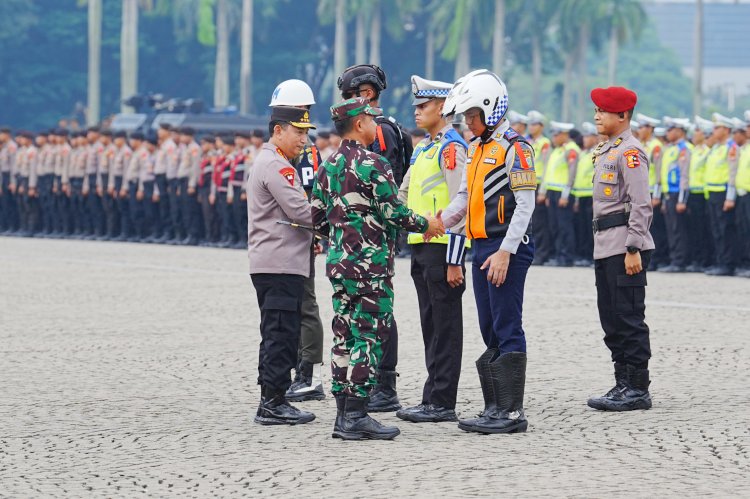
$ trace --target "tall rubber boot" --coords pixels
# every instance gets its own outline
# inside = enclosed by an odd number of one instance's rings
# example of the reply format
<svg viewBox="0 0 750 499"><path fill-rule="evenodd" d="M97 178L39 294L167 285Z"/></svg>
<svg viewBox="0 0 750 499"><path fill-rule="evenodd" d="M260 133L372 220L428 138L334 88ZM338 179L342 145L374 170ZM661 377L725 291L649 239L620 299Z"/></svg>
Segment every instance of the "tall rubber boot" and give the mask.
<svg viewBox="0 0 750 499"><path fill-rule="evenodd" d="M490 382L496 405L494 409L486 413L483 417L473 420L459 422L459 428L463 430L488 434L525 432L528 426L523 407L523 401L525 388L526 354L521 352L511 352L500 355L494 362L489 363Z"/></svg>

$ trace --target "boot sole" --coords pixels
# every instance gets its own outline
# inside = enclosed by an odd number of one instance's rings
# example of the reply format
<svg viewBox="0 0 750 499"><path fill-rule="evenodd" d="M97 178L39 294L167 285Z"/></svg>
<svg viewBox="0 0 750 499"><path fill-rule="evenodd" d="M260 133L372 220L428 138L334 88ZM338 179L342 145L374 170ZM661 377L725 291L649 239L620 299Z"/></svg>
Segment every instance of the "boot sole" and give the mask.
<svg viewBox="0 0 750 499"><path fill-rule="evenodd" d="M594 409L605 412L625 412L637 410L648 410L652 408L652 403L649 401L639 401L632 404L614 405L600 404L596 403L588 402L588 406Z"/></svg>
<svg viewBox="0 0 750 499"><path fill-rule="evenodd" d="M300 424L305 424L310 422L314 420L315 416L313 414L312 418L306 418L295 420L288 420L272 418L268 418L257 416L254 418L254 422L261 425L267 426L284 425L288 425L292 426Z"/></svg>
<svg viewBox="0 0 750 499"><path fill-rule="evenodd" d="M515 425L500 429L487 428L468 425L463 424L459 422L458 427L462 430L469 432L485 434L495 434L518 433L526 432L528 427L528 421L523 421Z"/></svg>
<svg viewBox="0 0 750 499"><path fill-rule="evenodd" d="M327 396L323 393L308 393L310 394L298 395L287 395L286 397L287 401L293 402L314 401L324 400Z"/></svg>
<svg viewBox="0 0 750 499"><path fill-rule="evenodd" d="M400 435L400 431L394 435L380 436L371 434L350 432L346 432L334 431L332 434L332 438L336 438L344 440L391 440Z"/></svg>
<svg viewBox="0 0 750 499"><path fill-rule="evenodd" d="M367 409L368 413L371 412L379 413L386 412L395 412L402 409L402 405L400 404L394 404L389 406L381 407L372 407L368 406Z"/></svg>

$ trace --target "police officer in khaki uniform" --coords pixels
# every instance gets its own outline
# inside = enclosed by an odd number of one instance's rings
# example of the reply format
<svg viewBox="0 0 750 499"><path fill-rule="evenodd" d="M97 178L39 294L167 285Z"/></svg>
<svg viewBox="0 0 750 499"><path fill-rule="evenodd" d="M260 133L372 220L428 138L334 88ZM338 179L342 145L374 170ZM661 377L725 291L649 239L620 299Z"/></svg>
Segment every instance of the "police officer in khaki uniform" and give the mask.
<svg viewBox="0 0 750 499"><path fill-rule="evenodd" d="M635 92L622 87L596 88L590 94L596 107L595 120L598 132L608 137L608 141L600 143L594 151L595 163L593 203L594 254L599 316L605 334L604 341L611 352L616 382L615 386L603 396L589 399L588 406L599 410L624 411L651 408L648 363L650 356L649 329L645 322L645 303L646 270L655 246L649 229L653 216L649 190L649 162L643 146L631 133L630 121L637 99Z"/></svg>
<svg viewBox="0 0 750 499"><path fill-rule="evenodd" d="M310 226L312 222L311 209L297 174L289 159L297 156L308 141L307 131L312 128L307 109L287 106L276 106L272 108L269 131L272 135L270 141L263 145L255 160L247 181L248 205L248 251L251 277L261 312L259 364L258 369L262 395L254 422L265 425L309 423L315 418L314 414L300 410L288 403L285 394L291 383L290 373L296 362L301 323L301 309L304 292L304 279L310 276L310 249L312 242L312 233L277 222L289 222Z"/></svg>

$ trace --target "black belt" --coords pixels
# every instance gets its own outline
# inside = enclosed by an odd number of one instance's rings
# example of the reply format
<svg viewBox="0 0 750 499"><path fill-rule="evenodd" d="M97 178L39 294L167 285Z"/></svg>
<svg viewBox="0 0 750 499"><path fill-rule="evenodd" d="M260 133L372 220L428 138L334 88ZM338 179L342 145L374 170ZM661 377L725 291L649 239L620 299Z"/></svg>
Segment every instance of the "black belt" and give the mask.
<svg viewBox="0 0 750 499"><path fill-rule="evenodd" d="M629 212L622 212L597 218L592 221L592 227L594 232L597 232L615 227L627 225L629 220L630 214Z"/></svg>

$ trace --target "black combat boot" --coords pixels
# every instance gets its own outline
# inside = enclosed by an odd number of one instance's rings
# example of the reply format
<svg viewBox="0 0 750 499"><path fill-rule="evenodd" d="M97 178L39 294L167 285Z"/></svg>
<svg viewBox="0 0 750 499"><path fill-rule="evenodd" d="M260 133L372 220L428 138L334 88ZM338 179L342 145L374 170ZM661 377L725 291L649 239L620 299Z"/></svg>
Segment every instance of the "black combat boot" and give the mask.
<svg viewBox="0 0 750 499"><path fill-rule="evenodd" d="M459 428L465 431L489 434L526 432L528 426L523 407L523 402L525 386L526 354L521 352L510 352L501 355L494 361L489 364L490 386L497 406L485 412L485 416L472 420L463 420L459 422Z"/></svg>
<svg viewBox="0 0 750 499"><path fill-rule="evenodd" d="M394 371L378 370L376 376L378 383L371 393L369 403L366 409L370 412L390 412L397 411L402 408L396 390L396 377L399 375Z"/></svg>
<svg viewBox="0 0 750 499"><path fill-rule="evenodd" d="M313 413L302 411L291 405L287 402L284 395L286 391L268 387L263 387L262 390L261 402L255 417L254 421L259 424L264 425L280 425L285 424L290 425L303 424L314 420L315 416Z"/></svg>
<svg viewBox="0 0 750 499"><path fill-rule="evenodd" d="M337 414L332 437L347 440L375 439L380 440L391 440L400 434L400 430L396 427L391 427L385 426L369 416L367 412L367 408L368 398L337 395L337 407L341 404L340 400L343 399L344 407L343 412L339 415Z"/></svg>
<svg viewBox="0 0 750 499"><path fill-rule="evenodd" d="M648 389L650 384L648 369L639 369L628 364L627 369L627 376L623 387L611 395L600 398L597 406L589 404L593 408L605 411L620 411L647 410L652 407L652 403Z"/></svg>
<svg viewBox="0 0 750 499"><path fill-rule="evenodd" d="M628 377L628 370L626 364L616 362L614 365L614 375L616 384L603 396L590 398L587 402L587 406L600 410L607 410L603 407L607 405L609 400L618 393L625 388Z"/></svg>
<svg viewBox="0 0 750 499"><path fill-rule="evenodd" d="M323 390L320 364L315 364L302 360L297 367L295 380L286 393L287 400L294 402L298 402L310 400L321 400L325 399L325 394Z"/></svg>

